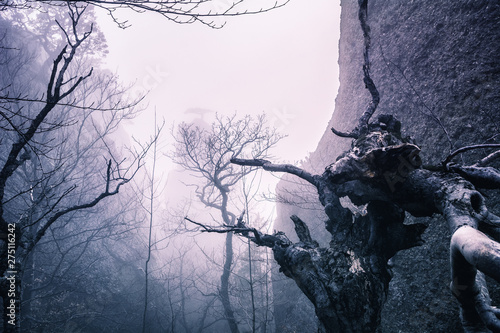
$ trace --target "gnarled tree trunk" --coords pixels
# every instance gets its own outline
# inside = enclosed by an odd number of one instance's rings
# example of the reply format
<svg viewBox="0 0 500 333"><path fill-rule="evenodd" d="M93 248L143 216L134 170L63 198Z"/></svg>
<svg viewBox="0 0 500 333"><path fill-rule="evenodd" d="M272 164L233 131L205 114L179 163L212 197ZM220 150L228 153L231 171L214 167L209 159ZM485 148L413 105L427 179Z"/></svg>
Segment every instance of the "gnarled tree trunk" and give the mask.
<svg viewBox="0 0 500 333"><path fill-rule="evenodd" d="M430 216L437 213L444 216L452 236L451 244L452 290L461 306L464 327L479 329L487 327L495 332L500 330L497 310L491 306L484 280L475 273L479 270L500 282L500 246L497 242L500 231L500 219L488 212L482 196L466 178L447 168L436 167L434 171L422 169L417 146L403 139L399 130L400 124L390 116L381 115L376 122L369 124L369 132L357 138L351 150L327 168L323 175L313 175L292 165L277 165L265 160L248 160L234 159L233 164L262 166L265 170L292 173L309 182L317 188L319 197L328 217L325 227L331 234L330 248L322 248L310 237L306 224L296 217L292 217L300 242L293 244L281 234L261 235L254 229L252 238L257 244L271 247L282 272L293 280L314 305L318 317L325 332L374 332L379 326L381 309L386 297L391 276L388 269L388 260L399 251L422 244L421 236L426 227L422 224L404 224L406 211L415 216ZM347 197L356 205L367 205L365 216L356 215L341 205L339 197ZM480 183L496 181L500 174L489 169L479 168L473 179L481 178Z"/></svg>

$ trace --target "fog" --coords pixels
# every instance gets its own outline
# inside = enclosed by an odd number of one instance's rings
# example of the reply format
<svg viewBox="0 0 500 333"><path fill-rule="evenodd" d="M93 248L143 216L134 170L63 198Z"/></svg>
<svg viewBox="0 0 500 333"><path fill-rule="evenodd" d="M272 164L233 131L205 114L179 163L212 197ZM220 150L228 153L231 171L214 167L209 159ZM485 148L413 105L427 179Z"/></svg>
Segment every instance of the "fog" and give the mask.
<svg viewBox="0 0 500 333"><path fill-rule="evenodd" d="M313 4L292 0L283 7L257 14L214 18L223 28L217 30L201 23L179 24L157 13L120 10L112 13L119 22L127 21L127 28L120 27L104 8L84 7L84 3L67 6L42 5L8 6L0 14L2 122L2 168L10 170L1 186L3 212L16 261L7 273L14 275L11 293L16 307L11 310L13 324L5 330L41 332L236 332L268 332L277 332L272 284L285 278L273 265L272 253L237 235L204 233L198 222L215 228L239 224L272 234L276 215L273 195L281 175L225 164L232 157L260 157L299 165L315 148L332 115L338 84L339 3L319 0ZM209 3L217 10L229 2L216 0Z"/></svg>
<svg viewBox="0 0 500 333"><path fill-rule="evenodd" d="M321 0L311 5L303 1L292 1L282 8L266 13L228 18L225 27L216 31L200 24L178 25L152 13L125 16L131 25L128 29L121 29L102 12L98 12L99 25L107 38L109 53L106 58L107 66L118 73L121 81L133 83L135 92L148 91L146 112L136 119L129 131L135 135L148 132L142 127L152 123L151 117L155 110L170 123L184 121L191 121L201 116L188 111L197 108L206 110L205 120L212 119L214 113L229 114L236 112L240 114L257 114L265 112L272 124L289 137L278 146L276 156L283 161L300 161L310 152L314 151L332 115L335 97L338 89L338 47L340 8L339 3Z"/></svg>

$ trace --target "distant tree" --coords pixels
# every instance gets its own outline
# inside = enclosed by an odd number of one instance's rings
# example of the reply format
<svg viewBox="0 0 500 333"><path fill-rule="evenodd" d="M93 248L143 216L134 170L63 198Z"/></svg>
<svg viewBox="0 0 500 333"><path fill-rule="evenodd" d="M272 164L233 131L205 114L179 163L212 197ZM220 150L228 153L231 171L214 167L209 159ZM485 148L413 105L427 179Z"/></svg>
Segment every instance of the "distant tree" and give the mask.
<svg viewBox="0 0 500 333"><path fill-rule="evenodd" d="M144 266L144 306L142 320L142 333L146 332L149 300L149 288L151 276L151 265L152 253L154 249L155 243L153 231L153 225L155 214L157 207L155 206L156 200L161 192L159 189L159 182L156 168L158 159L157 155L158 151L157 144L157 140L153 140L152 151L152 161L151 170L145 170L145 184L147 187L147 195L141 190L139 193L143 209L145 210L147 218L148 226L147 244L146 248L147 254ZM155 128L155 132L159 135L163 128L164 122L158 125L156 118L156 113L154 126ZM143 203L143 198L147 201Z"/></svg>
<svg viewBox="0 0 500 333"><path fill-rule="evenodd" d="M251 332L267 332L269 324L272 320L271 310L270 309L273 302L272 292L269 287L271 282L271 265L269 260L267 248L255 248L255 244L247 239L247 253L242 255L240 261L242 267L242 271L239 276L243 283L240 288L242 292L250 294L250 305L249 309L245 301L241 301L239 306L245 313L250 312L247 316L251 328ZM250 227L254 227L259 230L268 230L272 222L268 219L261 216L257 200L262 190L259 185L262 181L262 172L255 172L242 178L241 183L241 189L242 195L240 200L244 208L244 215L239 217L240 221L238 222L240 225L246 221L245 226ZM244 299L242 296L238 299Z"/></svg>
<svg viewBox="0 0 500 333"><path fill-rule="evenodd" d="M235 226L237 221L237 214L231 211L230 202L230 194L232 187L238 183L244 176L255 170L255 168L247 168L242 171L231 164L230 159L245 156L256 158L267 156L269 149L282 138L276 131L265 126L265 118L262 114L255 119L249 116L239 119L234 115L230 117L218 116L210 129L206 130L196 126L184 123L179 126L175 138L175 150L172 155L173 161L199 179L199 183L193 184L197 196L201 203L220 212L224 226ZM232 234L228 233L226 237L225 248L225 260L221 278L220 297L231 332L235 333L239 331L233 308L229 296L229 280L233 264L233 246Z"/></svg>
<svg viewBox="0 0 500 333"><path fill-rule="evenodd" d="M141 254L139 250L136 234L137 222L129 219L133 217L130 213L122 214L118 209L136 208L133 201L126 200L122 193L123 206L113 199L106 202L113 204L113 209L96 211L88 211L84 214L73 215L72 221L61 221L50 229L31 254L24 268L22 285L23 289L21 308L21 329L31 331L79 331L106 332L122 332L124 328L136 330L140 329L140 313L143 296L143 272L140 268ZM112 214L115 208L117 214ZM126 247L122 244L131 244Z"/></svg>

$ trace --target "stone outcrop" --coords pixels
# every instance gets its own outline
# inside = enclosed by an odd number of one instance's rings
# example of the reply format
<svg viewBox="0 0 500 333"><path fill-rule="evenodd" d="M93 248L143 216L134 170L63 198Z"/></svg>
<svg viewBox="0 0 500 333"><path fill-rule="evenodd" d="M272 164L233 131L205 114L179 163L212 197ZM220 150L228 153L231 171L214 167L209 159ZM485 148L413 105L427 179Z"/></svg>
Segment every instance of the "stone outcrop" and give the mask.
<svg viewBox="0 0 500 333"><path fill-rule="evenodd" d="M380 94L380 102L376 114L392 114L403 122L402 134L411 136L421 149L420 155L424 165L437 165L454 149L471 144L500 142L500 57L500 3L493 1L431 1L368 0L368 22L371 28L371 46L370 61L372 78ZM449 249L450 234L442 216L429 218L412 218L415 222L426 223L428 227L424 235L425 245L399 252L392 260L393 267L388 299L382 314L382 332L461 332L458 316L458 304L450 292ZM340 48L340 87L333 116L315 152L310 155L302 167L319 174L351 146L351 139L337 137L330 130L331 126L346 133L353 129L370 101L370 95L363 82L363 37L358 18L358 1L344 0L342 6ZM289 220L290 215L295 214L309 223L313 238L324 243L324 219L314 190L309 190L313 196L303 195L303 202L279 205L275 228L292 235L293 224ZM288 311L287 326L300 328L301 322L294 323L289 320L315 314L312 307L300 306L301 296L285 296L293 304L299 304ZM279 186L281 195L286 199L288 192L299 191L303 194L308 192L307 187L298 189L297 181L290 182L283 180ZM500 210L499 191L486 192L488 208L498 214ZM466 162L485 156L485 151L478 150L459 156ZM500 303L499 294L493 283L489 281L493 302ZM277 324L283 321L277 312ZM287 289L295 287L291 281ZM300 315L289 315L296 310Z"/></svg>

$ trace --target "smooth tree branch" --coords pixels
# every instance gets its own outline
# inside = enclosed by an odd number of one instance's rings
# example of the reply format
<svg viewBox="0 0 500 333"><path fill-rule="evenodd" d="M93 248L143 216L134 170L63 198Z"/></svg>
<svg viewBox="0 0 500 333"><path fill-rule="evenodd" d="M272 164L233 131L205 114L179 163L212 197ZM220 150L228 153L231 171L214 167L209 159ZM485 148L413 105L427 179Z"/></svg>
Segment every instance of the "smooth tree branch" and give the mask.
<svg viewBox="0 0 500 333"><path fill-rule="evenodd" d="M476 163L474 166L481 166L479 167L485 166L489 163L498 158L500 158L500 150L498 150L494 152L485 157Z"/></svg>
<svg viewBox="0 0 500 333"><path fill-rule="evenodd" d="M467 226L463 226L453 234L450 245L451 261L452 281L450 286L453 293L461 305L461 315L464 328L466 332L476 332L477 326L477 318L480 318L486 327L493 332L500 332L500 310L490 305L491 301L482 272L500 282L500 244L492 240L487 236L474 228Z"/></svg>
<svg viewBox="0 0 500 333"><path fill-rule="evenodd" d="M477 149L492 148L500 148L500 144L478 144L480 145L476 145L466 146L458 149L449 154L445 160L441 163L446 167L449 164L454 157L464 152ZM493 158L491 157L487 156L489 157L487 158ZM498 152L495 153L498 154Z"/></svg>

